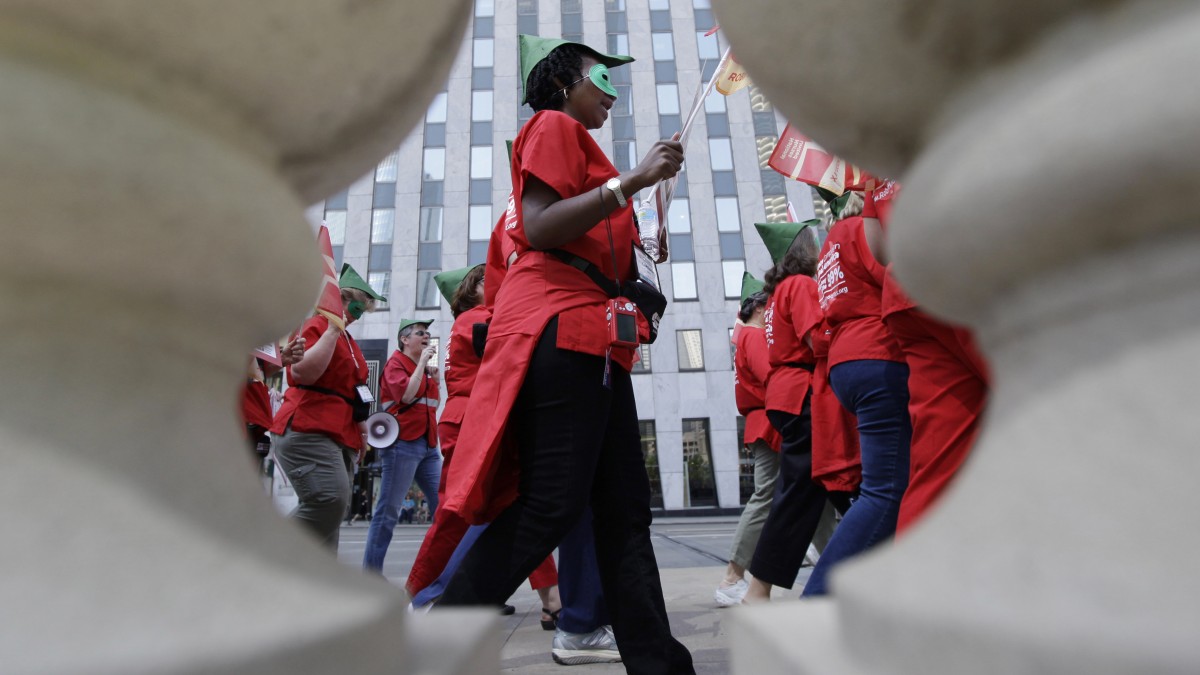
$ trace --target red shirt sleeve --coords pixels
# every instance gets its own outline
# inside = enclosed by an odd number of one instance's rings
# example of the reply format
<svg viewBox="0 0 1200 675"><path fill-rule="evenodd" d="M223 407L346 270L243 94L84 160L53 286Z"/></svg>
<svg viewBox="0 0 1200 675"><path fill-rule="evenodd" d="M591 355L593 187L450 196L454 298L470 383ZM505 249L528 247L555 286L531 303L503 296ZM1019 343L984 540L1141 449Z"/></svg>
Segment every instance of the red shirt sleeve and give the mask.
<svg viewBox="0 0 1200 675"><path fill-rule="evenodd" d="M384 370L383 379L385 387L384 391L383 402L391 401L398 405L402 403L401 398L410 381L410 374L401 366L399 358L393 358L388 360Z"/></svg>
<svg viewBox="0 0 1200 675"><path fill-rule="evenodd" d="M756 337L744 341L743 346L745 353L746 365L751 375L761 386L765 386L770 372L770 367L768 351L764 333L756 332Z"/></svg>
<svg viewBox="0 0 1200 675"><path fill-rule="evenodd" d="M791 320L794 331L798 338L803 342L803 338L821 322L823 317L820 307L816 283L809 280L796 288L796 293L790 308L792 312Z"/></svg>
<svg viewBox="0 0 1200 675"><path fill-rule="evenodd" d="M589 176L587 156L584 152L570 152L565 149L580 147L579 133L586 133L583 127L566 115L561 113L543 115L539 125L534 129L523 145L517 164L521 173L522 185L529 176L535 177L556 191L562 199L570 198L582 193L585 186L580 182Z"/></svg>

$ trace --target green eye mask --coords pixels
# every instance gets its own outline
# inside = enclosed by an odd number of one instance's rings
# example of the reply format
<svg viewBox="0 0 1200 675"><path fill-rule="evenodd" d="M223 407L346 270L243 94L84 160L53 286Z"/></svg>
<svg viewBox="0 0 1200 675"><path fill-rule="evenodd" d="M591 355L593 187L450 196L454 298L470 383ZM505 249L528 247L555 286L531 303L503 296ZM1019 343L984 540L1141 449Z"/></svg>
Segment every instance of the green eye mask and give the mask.
<svg viewBox="0 0 1200 675"><path fill-rule="evenodd" d="M366 309L366 304L356 300L346 304L346 314L356 321L363 315Z"/></svg>
<svg viewBox="0 0 1200 675"><path fill-rule="evenodd" d="M608 66L598 63L589 70L588 75L593 84L603 92L614 97L618 97L618 92L610 82Z"/></svg>

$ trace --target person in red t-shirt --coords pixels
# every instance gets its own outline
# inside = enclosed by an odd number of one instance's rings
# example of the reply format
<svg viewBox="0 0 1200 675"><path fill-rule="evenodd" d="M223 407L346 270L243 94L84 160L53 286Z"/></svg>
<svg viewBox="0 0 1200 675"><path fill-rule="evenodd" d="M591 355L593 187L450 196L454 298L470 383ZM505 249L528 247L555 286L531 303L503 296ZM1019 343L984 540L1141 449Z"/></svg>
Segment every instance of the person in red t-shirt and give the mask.
<svg viewBox="0 0 1200 675"><path fill-rule="evenodd" d="M430 326L434 320L409 319L401 321L398 331L399 348L391 355L384 368L379 387L382 409L396 417L399 425L399 436L391 447L377 449L381 471L379 490L366 541L362 565L365 570L380 572L396 525L404 494L415 481L427 497L430 512L436 516L442 467L442 457L438 449L436 414L440 399L436 361L436 349L430 342Z"/></svg>
<svg viewBox="0 0 1200 675"><path fill-rule="evenodd" d="M269 388L265 383L266 377L279 371L280 367L269 363L260 358L251 357L249 365L249 371L246 384L241 396L241 410L250 448L260 469L263 467L263 460L269 452L270 446L269 431L273 423L273 414ZM295 336L279 352L282 368L302 360L306 341L301 336Z"/></svg>
<svg viewBox="0 0 1200 675"><path fill-rule="evenodd" d="M637 233L626 197L677 173L683 160L682 145L675 140L656 143L635 169L620 175L588 132L603 125L616 98L606 70L633 59L606 55L576 43L522 35L519 39L526 97L535 112L513 143L512 178L516 219L506 226L518 253L498 293L484 356L459 437L445 504L472 522L484 522L499 513L468 554L443 594L440 605L501 605L533 569L543 561L590 505L593 510L596 554L620 655L630 671L694 672L689 651L671 635L650 538L650 489L642 455L630 369L637 348L612 344L606 314L610 297L582 270L551 250L592 266L608 279L634 279ZM575 655L555 637L554 657L567 663ZM639 337L648 338L649 325L638 315ZM516 487L508 484L514 464L520 468ZM501 444L510 431L512 446Z"/></svg>
<svg viewBox="0 0 1200 675"><path fill-rule="evenodd" d="M978 431L988 392L988 369L969 329L941 321L920 310L892 275L890 264L884 280L881 313L884 321L903 351L909 368L909 407L913 430L910 454L909 484L900 504L897 526L898 536L919 519L937 500L966 460ZM863 216L869 224L873 218L886 233L892 202L900 192L900 184L888 181L867 196ZM884 251L873 248L872 253L883 263L887 263Z"/></svg>
<svg viewBox="0 0 1200 675"><path fill-rule="evenodd" d="M779 469L780 436L767 419L764 402L770 366L768 358L764 316L768 298L761 283L746 272L743 277L742 302L734 335L734 384L735 400L739 413L745 418L743 446L753 459L754 473L754 491L744 507L734 534L730 557L723 579L714 592L714 601L721 607L739 604L748 587L744 575L757 546L763 525L768 515Z"/></svg>
<svg viewBox="0 0 1200 675"><path fill-rule="evenodd" d="M771 425L781 433L780 470L769 512L749 567L753 579L744 598L747 603L769 601L772 586L792 587L826 511L828 496L825 490L811 479L812 457L811 379L815 361L812 349L812 333L821 321L813 275L816 271L819 247L816 232L819 221L755 225L777 264L765 275L765 291L770 295L765 316L770 375L767 382L764 406Z"/></svg>
<svg viewBox="0 0 1200 675"><path fill-rule="evenodd" d="M861 466L859 492L821 556L803 591L804 597L828 594L829 572L844 561L865 551L894 535L900 500L907 486L912 428L908 410L908 369L901 350L879 316L884 268L871 254L867 238L881 235L877 228L866 225L861 217L863 200L860 193L850 191L834 204L839 219L832 227L823 248L818 273L819 300L831 333L828 351L829 382L840 403L857 418Z"/></svg>
<svg viewBox="0 0 1200 675"><path fill-rule="evenodd" d="M351 493L351 471L366 451L365 428L354 417L355 401L361 401L358 388L367 386L368 374L367 363L354 339L319 313L305 322L299 334L310 346L301 361L287 367L288 388L282 405L275 416L272 427L275 459L293 486L299 503L292 517L309 527L326 546L337 550L341 522L349 505ZM375 302L387 300L375 291L348 264L343 266L339 281L347 325L373 309Z"/></svg>

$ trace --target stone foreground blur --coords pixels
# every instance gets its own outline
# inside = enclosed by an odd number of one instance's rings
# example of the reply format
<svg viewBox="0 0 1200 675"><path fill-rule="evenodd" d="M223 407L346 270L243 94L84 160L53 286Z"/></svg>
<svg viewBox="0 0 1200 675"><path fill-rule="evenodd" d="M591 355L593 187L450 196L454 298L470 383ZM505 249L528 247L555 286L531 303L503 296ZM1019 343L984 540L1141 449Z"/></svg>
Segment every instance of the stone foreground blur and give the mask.
<svg viewBox="0 0 1200 675"><path fill-rule="evenodd" d="M847 566L834 579L834 599L744 613L731 640L738 673L1184 673L1200 672L1200 578L1193 571L1200 544L1193 521L1200 504L1193 478L1200 469L1195 383L1200 375L1200 207L1194 197L1200 174L1200 8L1195 3L1050 0L955 2L947 0L713 0L720 24L752 78L793 124L847 159L905 183L889 237L898 276L919 302L936 313L975 327L995 373L987 421L967 469L933 515L900 541Z"/></svg>
<svg viewBox="0 0 1200 675"><path fill-rule="evenodd" d="M445 78L469 16L470 0L366 2L306 0L217 0L52 2L1 0L0 5L0 202L5 204L5 243L0 248L0 311L7 334L0 356L0 440L7 462L0 484L9 513L2 528L0 599L8 617L0 634L0 660L6 673L388 673L497 671L498 646L490 613L449 614L406 622L404 595L388 584L344 569L296 527L281 527L253 477L233 412L249 349L288 332L311 309L319 267L303 206L361 175L401 141Z"/></svg>

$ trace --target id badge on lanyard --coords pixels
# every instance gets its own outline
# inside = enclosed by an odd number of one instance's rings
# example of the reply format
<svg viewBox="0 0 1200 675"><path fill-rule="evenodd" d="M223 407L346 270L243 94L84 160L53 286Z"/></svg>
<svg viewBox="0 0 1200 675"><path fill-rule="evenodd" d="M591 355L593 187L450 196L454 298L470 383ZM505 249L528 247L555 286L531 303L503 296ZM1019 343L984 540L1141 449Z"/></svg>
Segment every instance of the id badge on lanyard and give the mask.
<svg viewBox="0 0 1200 675"><path fill-rule="evenodd" d="M657 291L661 292L661 287L656 265L653 260L642 248L634 246L634 254L639 277L641 281L651 286Z"/></svg>

